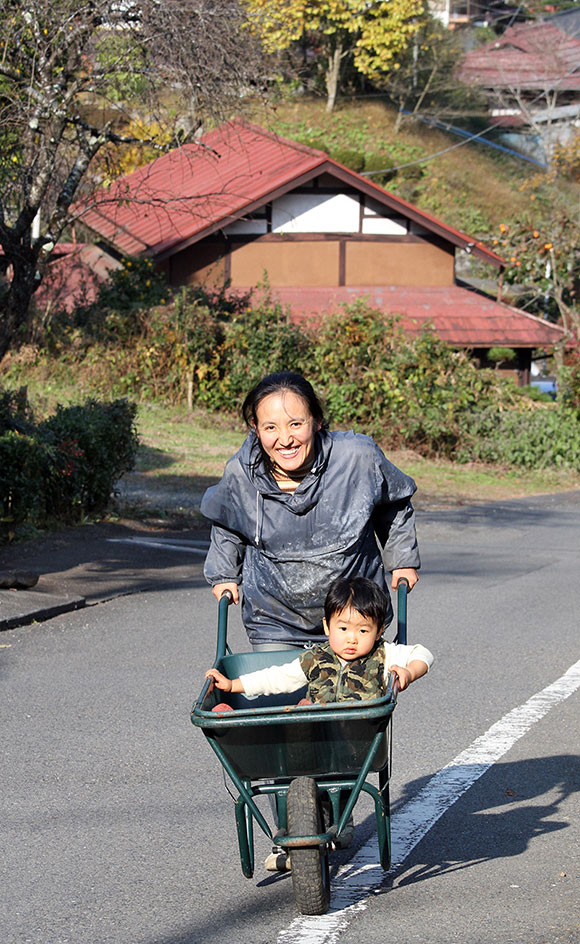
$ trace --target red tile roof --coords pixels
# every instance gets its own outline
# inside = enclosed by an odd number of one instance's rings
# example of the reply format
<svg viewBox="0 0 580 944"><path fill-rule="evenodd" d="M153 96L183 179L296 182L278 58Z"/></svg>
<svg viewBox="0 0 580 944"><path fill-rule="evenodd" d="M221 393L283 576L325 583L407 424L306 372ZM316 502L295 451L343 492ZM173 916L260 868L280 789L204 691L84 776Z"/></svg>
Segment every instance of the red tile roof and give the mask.
<svg viewBox="0 0 580 944"><path fill-rule="evenodd" d="M341 305L353 302L356 297L366 296L372 306L393 314L401 315L401 328L417 335L425 323L430 322L439 338L455 346L470 348L501 346L536 348L549 347L562 340L563 330L547 321L491 299L477 292L458 286L419 288L409 288L394 286L350 286L341 287L275 288L271 292L282 304L290 307L292 320L298 322L334 310Z"/></svg>
<svg viewBox="0 0 580 944"><path fill-rule="evenodd" d="M114 183L109 190L99 192L89 205L77 208L80 220L126 255L150 254L160 260L188 246L324 172L331 173L345 183L369 195L390 209L409 218L460 247L470 246L473 252L498 267L503 264L502 258L467 235L447 225L329 158L325 153L288 140L245 122L236 119L208 133L198 143L186 144Z"/></svg>
<svg viewBox="0 0 580 944"><path fill-rule="evenodd" d="M556 89L560 91L569 90L580 91L580 40L569 35L548 22L510 26L501 37L467 53L459 71L459 76L463 82L471 82L495 90L505 88L540 90Z"/></svg>

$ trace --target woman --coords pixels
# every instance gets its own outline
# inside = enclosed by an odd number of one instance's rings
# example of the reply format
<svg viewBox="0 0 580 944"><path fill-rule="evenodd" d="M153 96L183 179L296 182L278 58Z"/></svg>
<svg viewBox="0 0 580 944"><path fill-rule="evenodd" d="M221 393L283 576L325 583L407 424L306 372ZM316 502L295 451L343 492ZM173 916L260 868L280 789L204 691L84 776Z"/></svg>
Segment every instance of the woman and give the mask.
<svg viewBox="0 0 580 944"><path fill-rule="evenodd" d="M310 383L298 374L286 372L268 375L250 391L243 404L243 416L251 431L240 449L227 463L222 481L206 491L200 509L212 522L211 545L204 572L218 600L226 589L232 592L234 603L239 603L239 585L243 590L242 617L250 641L255 649L278 649L302 647L325 640L322 628L323 603L330 582L338 576L365 576L375 581L388 594L387 572L391 572L393 589L400 577L406 577L412 589L418 578L416 571L420 564L411 498L416 489L414 481L390 463L371 438L351 432L328 432L321 407ZM390 606L386 624L393 618Z"/></svg>

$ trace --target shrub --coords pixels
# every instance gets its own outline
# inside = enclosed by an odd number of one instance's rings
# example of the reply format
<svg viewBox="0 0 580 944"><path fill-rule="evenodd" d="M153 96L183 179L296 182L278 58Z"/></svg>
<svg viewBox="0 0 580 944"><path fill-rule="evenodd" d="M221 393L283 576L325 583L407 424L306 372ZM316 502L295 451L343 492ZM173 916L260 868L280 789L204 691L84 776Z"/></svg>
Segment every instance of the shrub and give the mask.
<svg viewBox="0 0 580 944"><path fill-rule="evenodd" d="M42 438L56 447L61 465L56 499L60 501L64 509L78 509L82 512L102 513L108 505L115 483L125 471L129 471L134 465L137 447L137 437L135 427L136 405L122 399L108 403L102 403L91 399L81 406L59 407L54 415L39 425L39 433Z"/></svg>
<svg viewBox="0 0 580 944"><path fill-rule="evenodd" d="M389 153L372 153L365 155L364 162L364 173L374 171L382 171L382 173L375 173L369 178L372 182L382 186L395 177L397 173L395 169L395 162Z"/></svg>
<svg viewBox="0 0 580 944"><path fill-rule="evenodd" d="M20 433L16 430L9 430L0 435L0 505L3 536L11 537L16 526L22 522L39 523L46 521L49 516L55 518L58 510L51 507L51 500L54 480L57 476L58 462L56 452L49 444L36 436Z"/></svg>
<svg viewBox="0 0 580 944"><path fill-rule="evenodd" d="M332 148L330 154L333 159L339 163L351 169L356 172L361 172L365 166L365 156L363 152L348 148Z"/></svg>
<svg viewBox="0 0 580 944"><path fill-rule="evenodd" d="M135 424L136 406L123 400L106 403L89 400L83 406L58 407L56 413L36 426L30 425L26 434L11 428L0 433L0 504L2 520L13 530L16 525L25 522L42 527L58 521L72 523L81 519L86 514L101 514L107 507L116 482L123 473L133 468L137 446Z"/></svg>
<svg viewBox="0 0 580 944"><path fill-rule="evenodd" d="M478 371L464 354L453 350L426 330L416 339L402 333L396 317L387 318L359 298L354 304L322 321L313 352L313 377L323 392L332 422L356 427L389 441L392 446L413 446L425 454L453 456L460 436L460 417L477 403L509 399L509 387L491 371Z"/></svg>
<svg viewBox="0 0 580 944"><path fill-rule="evenodd" d="M0 392L0 434L10 431L15 431L22 433L29 431L33 422L33 414L27 398L27 391L25 385L17 390L8 390Z"/></svg>
<svg viewBox="0 0 580 944"><path fill-rule="evenodd" d="M457 450L457 458L461 461L477 460L485 462L539 469L569 467L580 470L580 423L575 411L549 406L529 412L513 411L500 412L492 407L479 412L473 412L463 420L461 443Z"/></svg>
<svg viewBox="0 0 580 944"><path fill-rule="evenodd" d="M267 284L261 298L251 307L240 313L224 326L224 341L219 354L219 379L214 377L201 394L199 400L212 408L235 409L252 386L259 381L264 374L280 370L293 370L303 373L308 373L311 345L309 336L297 326L290 323L288 314L279 303L273 301Z"/></svg>

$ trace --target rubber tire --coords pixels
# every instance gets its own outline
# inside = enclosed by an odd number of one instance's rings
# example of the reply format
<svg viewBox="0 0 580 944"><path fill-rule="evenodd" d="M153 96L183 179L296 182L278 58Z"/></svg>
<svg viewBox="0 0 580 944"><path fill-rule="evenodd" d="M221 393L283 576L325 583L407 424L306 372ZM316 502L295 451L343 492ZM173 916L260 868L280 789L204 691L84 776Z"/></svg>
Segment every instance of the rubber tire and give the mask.
<svg viewBox="0 0 580 944"><path fill-rule="evenodd" d="M330 885L327 846L295 848L290 851L291 870L295 901L301 914L308 915L321 915L327 913L330 903ZM289 787L287 796L288 830L290 835L310 835L319 834L323 829L316 782L312 778L300 777L292 781Z"/></svg>

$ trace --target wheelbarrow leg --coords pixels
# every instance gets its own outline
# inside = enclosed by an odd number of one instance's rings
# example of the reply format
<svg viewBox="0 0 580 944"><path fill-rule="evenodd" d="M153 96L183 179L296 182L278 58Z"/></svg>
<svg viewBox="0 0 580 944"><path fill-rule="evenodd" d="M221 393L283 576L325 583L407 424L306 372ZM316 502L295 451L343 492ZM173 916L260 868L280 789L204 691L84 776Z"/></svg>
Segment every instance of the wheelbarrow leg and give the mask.
<svg viewBox="0 0 580 944"><path fill-rule="evenodd" d="M239 796L235 804L235 814L242 873L245 877L252 878L254 871L254 853L253 820L252 814L245 801L242 796ZM250 786L248 781L246 785L249 790Z"/></svg>
<svg viewBox="0 0 580 944"><path fill-rule="evenodd" d="M391 863L390 807L389 784L389 775L388 768L379 771L379 787L378 798L375 799L375 804L380 862L382 867L385 871L389 870Z"/></svg>

